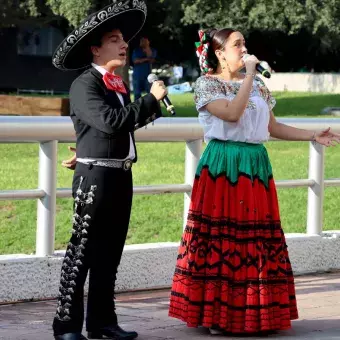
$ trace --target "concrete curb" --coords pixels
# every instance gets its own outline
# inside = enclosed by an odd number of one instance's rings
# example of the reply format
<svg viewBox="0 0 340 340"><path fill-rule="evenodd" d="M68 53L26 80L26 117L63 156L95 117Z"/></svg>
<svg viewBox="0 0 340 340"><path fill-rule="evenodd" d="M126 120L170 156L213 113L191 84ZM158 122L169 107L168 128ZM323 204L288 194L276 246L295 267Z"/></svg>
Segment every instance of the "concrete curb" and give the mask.
<svg viewBox="0 0 340 340"><path fill-rule="evenodd" d="M26 301L54 298L58 292L61 264L65 251L57 251L53 257L39 257L31 255L6 255L0 256L0 303ZM156 243L152 244L130 245L125 246L121 264L119 269L116 290L121 291L170 287L177 255L178 243ZM340 269L340 231L328 231L321 235L309 236L305 234L286 234L287 241L290 258L295 275Z"/></svg>

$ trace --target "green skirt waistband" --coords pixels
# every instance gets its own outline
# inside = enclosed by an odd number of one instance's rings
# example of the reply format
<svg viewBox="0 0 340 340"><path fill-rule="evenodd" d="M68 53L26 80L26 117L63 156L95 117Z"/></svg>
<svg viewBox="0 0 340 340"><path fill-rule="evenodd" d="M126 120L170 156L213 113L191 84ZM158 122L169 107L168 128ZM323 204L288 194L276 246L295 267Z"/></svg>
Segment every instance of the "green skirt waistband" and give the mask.
<svg viewBox="0 0 340 340"><path fill-rule="evenodd" d="M264 148L264 146L261 142L261 144L255 143L242 142L234 141L227 140L225 141L215 139L210 141L214 143L215 144L225 144L237 146L242 147L262 148Z"/></svg>
<svg viewBox="0 0 340 340"><path fill-rule="evenodd" d="M267 187L269 178L272 177L272 169L265 146L262 144L256 144L241 142L215 140L210 141L201 157L196 173L199 176L203 168L208 168L212 177L216 177L223 174L233 183L236 183L240 174L244 174L248 176L253 180L258 177Z"/></svg>

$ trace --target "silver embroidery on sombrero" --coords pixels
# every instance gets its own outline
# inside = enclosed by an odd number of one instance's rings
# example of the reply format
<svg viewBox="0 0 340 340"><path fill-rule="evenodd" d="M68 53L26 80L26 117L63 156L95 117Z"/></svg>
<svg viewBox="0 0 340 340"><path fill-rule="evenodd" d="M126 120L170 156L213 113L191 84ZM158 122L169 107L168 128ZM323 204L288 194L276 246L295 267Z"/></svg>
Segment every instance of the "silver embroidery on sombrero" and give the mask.
<svg viewBox="0 0 340 340"><path fill-rule="evenodd" d="M52 61L55 66L61 69L64 69L63 64L64 60L70 49L74 46L76 42L80 40L87 34L93 30L96 26L121 12L133 9L138 9L144 12L146 17L147 12L147 8L145 2L140 0L133 0L132 5L130 0L125 1L121 1L113 0L113 4L107 8L94 15L66 38L62 46L60 46L56 52Z"/></svg>
<svg viewBox="0 0 340 340"><path fill-rule="evenodd" d="M140 9L146 13L147 12L147 8L145 2L143 1L137 0L133 0L133 7L136 8Z"/></svg>
<svg viewBox="0 0 340 340"><path fill-rule="evenodd" d="M81 185L83 182L83 177L81 177L78 189L77 189L74 209L72 234L76 236L68 245L62 267L58 298L58 305L56 315L57 318L62 321L71 321L70 310L72 307L72 296L75 292L76 282L77 277L83 264L84 252L86 248L88 231L91 221L91 216L86 213L83 217L80 215L82 207L93 203L94 196L94 192L98 187L94 185L90 186L90 191L86 193L81 190Z"/></svg>

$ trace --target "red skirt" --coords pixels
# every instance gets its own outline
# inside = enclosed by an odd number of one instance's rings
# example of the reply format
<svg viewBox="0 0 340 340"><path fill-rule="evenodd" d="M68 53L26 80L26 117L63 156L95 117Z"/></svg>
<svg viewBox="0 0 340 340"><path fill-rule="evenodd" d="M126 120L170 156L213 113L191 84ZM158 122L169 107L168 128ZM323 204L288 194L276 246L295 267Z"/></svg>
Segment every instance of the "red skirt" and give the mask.
<svg viewBox="0 0 340 340"><path fill-rule="evenodd" d="M281 227L276 190L266 150L263 145L218 141L214 140L209 143L201 159L193 186L192 199L185 230L180 244L171 293L169 315L184 321L190 327L218 327L226 332L237 333L254 333L266 331L287 329L291 327L291 320L298 318L293 275L283 231Z"/></svg>

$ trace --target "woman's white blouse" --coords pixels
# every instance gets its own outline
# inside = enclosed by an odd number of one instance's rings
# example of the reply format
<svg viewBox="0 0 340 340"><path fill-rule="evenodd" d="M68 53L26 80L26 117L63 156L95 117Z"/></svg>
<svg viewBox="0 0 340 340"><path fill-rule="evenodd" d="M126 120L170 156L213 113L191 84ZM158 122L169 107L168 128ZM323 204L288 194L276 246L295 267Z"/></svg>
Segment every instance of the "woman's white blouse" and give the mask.
<svg viewBox="0 0 340 340"><path fill-rule="evenodd" d="M206 109L206 105L211 102L218 99L224 99L231 101L234 99L243 81L226 81L212 76L206 75L198 78L195 84L195 99L196 107L199 113L199 121L202 125L204 130L204 140L208 142L213 139L238 141L252 143L263 143L269 139L269 133L268 128L270 116L270 112L277 103L264 83L259 77L255 77L248 104L246 110L237 122L227 122L209 113Z"/></svg>

